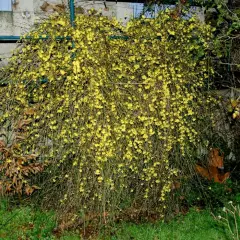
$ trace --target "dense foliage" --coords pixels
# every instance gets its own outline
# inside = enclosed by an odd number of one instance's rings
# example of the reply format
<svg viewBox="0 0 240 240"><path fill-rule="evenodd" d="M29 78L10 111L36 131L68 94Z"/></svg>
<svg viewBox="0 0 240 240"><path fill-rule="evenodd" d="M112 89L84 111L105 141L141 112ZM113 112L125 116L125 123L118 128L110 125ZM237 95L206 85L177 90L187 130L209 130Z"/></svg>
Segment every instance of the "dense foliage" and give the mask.
<svg viewBox="0 0 240 240"><path fill-rule="evenodd" d="M187 20L180 18L173 19L168 12L161 13L156 19L140 19L132 21L124 28L117 21L93 14L76 16L75 27L71 27L67 16L55 16L40 25L28 35L12 58L4 73L9 85L1 88L0 108L1 114L1 127L14 134L14 125L21 119L28 121L25 136L18 145L23 154L36 156L31 161L47 164L48 168L44 176L44 187L46 191L43 200L49 203L59 200L62 208L85 214L95 212L100 216L115 215L123 209L131 206L142 211L154 211L161 214L166 207L165 200L171 189L172 179L178 174L178 170L168 160L174 149L178 148L182 157L199 139L199 123L203 120L212 99L203 92L207 89L208 80L213 71L208 60L213 36L211 28L194 18ZM7 157L0 160L8 161ZM39 40L38 35L44 38Z"/></svg>

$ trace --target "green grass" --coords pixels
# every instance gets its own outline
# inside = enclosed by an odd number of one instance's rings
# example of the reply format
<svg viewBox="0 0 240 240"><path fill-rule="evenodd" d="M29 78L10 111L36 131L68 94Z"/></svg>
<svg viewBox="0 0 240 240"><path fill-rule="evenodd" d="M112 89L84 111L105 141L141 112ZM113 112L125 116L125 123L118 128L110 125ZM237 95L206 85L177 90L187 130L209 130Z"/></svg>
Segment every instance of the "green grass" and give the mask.
<svg viewBox="0 0 240 240"><path fill-rule="evenodd" d="M229 240L231 239L227 228L220 224L212 217L210 213L206 210L199 212L192 210L185 216L180 216L176 218L168 223L164 223L160 222L153 224L148 223L144 224L136 224L124 222L115 225L115 229L113 229L111 234L104 234L103 232L95 239L118 240L196 240ZM52 230L56 227L55 212L44 212L28 206L16 207L8 211L8 205L7 201L0 201L0 239L3 240L32 240L45 239L43 240L57 239ZM70 232L66 232L59 238L63 240L76 240L81 239L79 233Z"/></svg>
<svg viewBox="0 0 240 240"><path fill-rule="evenodd" d="M8 210L9 205L8 205L7 201L0 201L0 239L8 240L27 239L31 240L44 239L54 239L52 235L52 230L56 227L55 215L51 212L42 212L31 207L23 207L15 208Z"/></svg>
<svg viewBox="0 0 240 240"><path fill-rule="evenodd" d="M114 236L104 239L119 240L147 240L145 239L152 240L204 240L226 240L231 239L227 236L229 236L228 230L219 224L211 215L208 211L204 211L198 212L192 210L185 216L179 217L172 221L168 223L147 224L135 225L137 224L124 223L119 227Z"/></svg>

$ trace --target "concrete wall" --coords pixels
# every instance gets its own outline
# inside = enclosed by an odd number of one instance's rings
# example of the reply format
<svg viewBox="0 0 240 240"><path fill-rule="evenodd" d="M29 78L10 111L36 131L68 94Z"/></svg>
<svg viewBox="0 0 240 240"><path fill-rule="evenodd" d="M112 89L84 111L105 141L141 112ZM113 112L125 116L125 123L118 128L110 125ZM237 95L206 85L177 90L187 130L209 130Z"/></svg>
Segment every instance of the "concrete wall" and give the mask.
<svg viewBox="0 0 240 240"><path fill-rule="evenodd" d="M33 6L35 1L33 0L17 0L15 5L14 3L12 6L12 11L10 12L4 11L0 11L0 35L5 36L18 36L22 35L30 30L34 22L34 15ZM11 56L11 52L16 46L16 44L4 43L0 43L0 67L5 65L7 63L7 59Z"/></svg>

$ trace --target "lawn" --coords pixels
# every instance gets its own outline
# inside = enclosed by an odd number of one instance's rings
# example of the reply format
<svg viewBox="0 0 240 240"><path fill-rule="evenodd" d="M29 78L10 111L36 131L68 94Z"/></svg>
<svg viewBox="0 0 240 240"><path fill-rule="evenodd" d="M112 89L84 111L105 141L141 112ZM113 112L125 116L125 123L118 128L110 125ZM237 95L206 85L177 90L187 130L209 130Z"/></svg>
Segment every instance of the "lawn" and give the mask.
<svg viewBox="0 0 240 240"><path fill-rule="evenodd" d="M170 239L179 240L228 240L232 239L229 233L228 228L220 223L206 210L197 211L192 208L185 216L181 215L176 217L168 223L164 222L160 222L152 224L148 223L137 224L128 222L117 223L111 230L106 232L102 231L97 235L93 236L89 239L124 240L166 240ZM54 234L54 230L57 226L56 219L54 212L48 212L37 210L30 206L22 206L10 208L10 207L7 201L1 200L0 217L0 239L9 240L20 240L55 239L73 240L82 239L78 230L74 230L71 232L64 232L60 235Z"/></svg>

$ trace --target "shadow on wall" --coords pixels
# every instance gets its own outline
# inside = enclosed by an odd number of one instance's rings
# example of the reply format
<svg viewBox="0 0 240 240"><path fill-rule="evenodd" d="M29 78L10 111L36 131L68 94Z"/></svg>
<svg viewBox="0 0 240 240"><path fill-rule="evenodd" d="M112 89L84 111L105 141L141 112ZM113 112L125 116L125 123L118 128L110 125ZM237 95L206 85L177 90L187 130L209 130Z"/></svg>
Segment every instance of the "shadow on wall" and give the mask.
<svg viewBox="0 0 240 240"><path fill-rule="evenodd" d="M40 7L42 11L52 13L52 12L56 12L60 13L65 11L66 7L64 4L56 4L50 3L46 1L40 6Z"/></svg>

